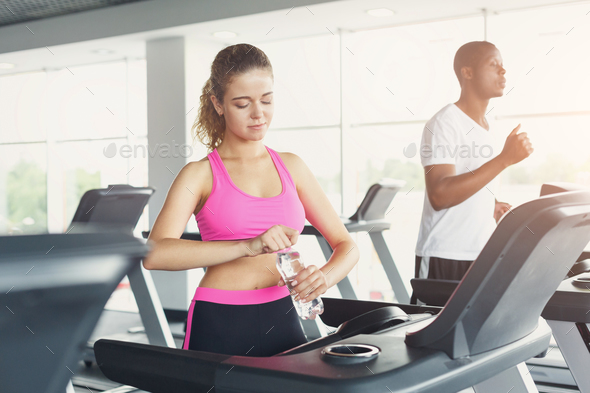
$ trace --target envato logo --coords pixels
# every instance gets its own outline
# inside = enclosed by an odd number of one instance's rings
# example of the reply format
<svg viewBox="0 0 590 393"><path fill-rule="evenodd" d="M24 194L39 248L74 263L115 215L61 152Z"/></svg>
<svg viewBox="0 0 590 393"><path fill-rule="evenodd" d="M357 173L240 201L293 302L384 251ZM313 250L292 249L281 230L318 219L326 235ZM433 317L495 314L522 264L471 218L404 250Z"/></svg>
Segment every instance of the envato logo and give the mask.
<svg viewBox="0 0 590 393"><path fill-rule="evenodd" d="M157 157L166 158L176 158L181 157L186 158L191 156L193 152L192 146L185 144L177 145L173 139L173 146L167 143L161 144L156 144L152 146L144 145L135 145L123 144L117 150L117 145L113 142L103 149L104 156L108 158L112 158L118 155L123 158L136 158L139 156L144 159L147 154L151 158Z"/></svg>
<svg viewBox="0 0 590 393"><path fill-rule="evenodd" d="M461 145L430 145L426 144L420 146L420 156L423 158L457 158L489 158L493 156L493 148L489 145L479 145L474 142L470 145L463 144ZM408 158L413 158L417 153L417 148L416 143L411 143L403 149L404 156Z"/></svg>

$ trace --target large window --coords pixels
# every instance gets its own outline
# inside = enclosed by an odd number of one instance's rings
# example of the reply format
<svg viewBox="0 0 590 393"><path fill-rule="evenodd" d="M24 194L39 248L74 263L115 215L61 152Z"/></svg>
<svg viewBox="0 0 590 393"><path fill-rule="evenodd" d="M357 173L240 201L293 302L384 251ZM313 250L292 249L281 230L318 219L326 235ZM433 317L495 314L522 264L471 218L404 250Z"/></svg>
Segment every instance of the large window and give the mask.
<svg viewBox="0 0 590 393"><path fill-rule="evenodd" d="M498 14L489 19L489 39L497 45L503 56L506 70L507 86L505 96L493 101L496 132L504 138L520 122L522 131L528 133L535 149L531 156L519 164L509 168L501 177L500 195L508 202L519 204L538 196L542 182L567 181L590 185L590 164L588 124L590 117L590 79L587 74L590 63L590 53L584 49L590 30L587 20L588 6L577 4ZM505 26L514 26L510 30Z"/></svg>
<svg viewBox="0 0 590 393"><path fill-rule="evenodd" d="M145 145L147 132L145 60L108 63L66 68L59 70L7 76L0 78L0 183L0 233L15 233L63 232L69 225L81 196L89 189L106 187L110 184L126 183L138 186L147 186L147 156L141 153L126 155L119 154L122 144ZM147 229L148 222L145 213L136 231Z"/></svg>
<svg viewBox="0 0 590 393"><path fill-rule="evenodd" d="M23 143L21 144L6 144L0 145L0 233L19 234L37 233L47 231L47 180L46 143Z"/></svg>

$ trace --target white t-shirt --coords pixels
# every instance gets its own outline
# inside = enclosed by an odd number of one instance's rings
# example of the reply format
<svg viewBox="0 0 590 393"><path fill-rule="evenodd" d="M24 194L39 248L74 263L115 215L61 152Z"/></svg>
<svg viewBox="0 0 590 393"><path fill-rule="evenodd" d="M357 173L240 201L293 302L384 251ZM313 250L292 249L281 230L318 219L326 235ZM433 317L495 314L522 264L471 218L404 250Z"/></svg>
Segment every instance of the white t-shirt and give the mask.
<svg viewBox="0 0 590 393"><path fill-rule="evenodd" d="M496 227L494 218L495 198L492 192L492 188L489 184L463 202L450 208L435 211L425 192L423 211L416 251L416 255L423 257L436 257L448 259L472 261L476 259ZM420 151L422 166L445 164L454 164L458 175L473 171L499 154L493 150L493 141L488 130L483 128L454 104L449 104L442 109L427 122L423 132Z"/></svg>

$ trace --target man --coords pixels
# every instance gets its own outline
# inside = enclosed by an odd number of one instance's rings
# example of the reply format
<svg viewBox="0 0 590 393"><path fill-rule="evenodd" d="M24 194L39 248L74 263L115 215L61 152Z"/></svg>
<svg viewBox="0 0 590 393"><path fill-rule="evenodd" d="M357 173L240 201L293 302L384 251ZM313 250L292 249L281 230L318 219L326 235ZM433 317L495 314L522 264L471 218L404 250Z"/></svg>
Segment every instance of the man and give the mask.
<svg viewBox="0 0 590 393"><path fill-rule="evenodd" d="M494 218L498 221L502 215L510 209L510 205L497 201L487 185L506 168L521 161L530 155L533 149L525 132L518 134L520 123L507 137L503 150L493 158L489 126L485 116L490 99L502 96L506 84L505 71L500 53L494 45L485 41L465 43L457 52L454 61L454 69L461 87L461 95L456 103L447 105L429 120L424 128L421 146L421 160L424 167L426 190L423 212L416 250L415 277L460 280L481 251L495 228Z"/></svg>

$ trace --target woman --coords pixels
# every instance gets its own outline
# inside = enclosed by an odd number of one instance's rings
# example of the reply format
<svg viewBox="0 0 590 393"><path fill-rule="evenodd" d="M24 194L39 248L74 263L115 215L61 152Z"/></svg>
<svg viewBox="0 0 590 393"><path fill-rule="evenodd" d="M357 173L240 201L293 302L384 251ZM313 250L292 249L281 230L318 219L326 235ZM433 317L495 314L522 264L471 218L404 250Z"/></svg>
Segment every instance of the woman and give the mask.
<svg viewBox="0 0 590 393"><path fill-rule="evenodd" d="M211 76L203 88L198 116L193 127L194 132L212 151L200 161L187 164L175 179L149 237L154 248L144 262L145 269L178 270L208 267L190 306L184 348L235 355L270 356L306 342L288 290L275 267L275 252L295 245L306 219L323 234L334 250L332 257L321 269L311 265L298 274L293 285L298 299L310 302L346 276L358 260L359 254L355 244L323 192L315 177L299 157L290 153L278 153L264 146L262 141L272 120L274 109L272 66L263 51L250 45L238 44L226 48L218 53L211 67ZM203 241L198 242L179 239L192 213L196 218Z"/></svg>

